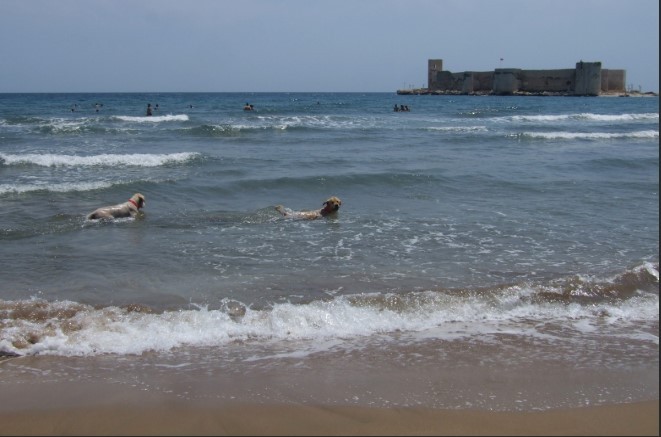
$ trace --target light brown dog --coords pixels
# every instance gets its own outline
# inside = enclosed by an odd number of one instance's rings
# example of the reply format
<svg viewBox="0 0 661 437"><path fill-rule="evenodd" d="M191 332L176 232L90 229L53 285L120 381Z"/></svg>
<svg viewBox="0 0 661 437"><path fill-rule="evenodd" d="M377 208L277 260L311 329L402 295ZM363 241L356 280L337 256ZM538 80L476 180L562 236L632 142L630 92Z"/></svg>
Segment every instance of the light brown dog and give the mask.
<svg viewBox="0 0 661 437"><path fill-rule="evenodd" d="M339 198L333 196L325 201L322 208L318 210L304 211L293 211L281 205L276 206L275 209L284 216L299 219L305 219L312 220L323 217L334 215L339 209L342 202Z"/></svg>
<svg viewBox="0 0 661 437"><path fill-rule="evenodd" d="M107 206L99 208L86 216L88 220L134 217L138 214L140 209L144 207L146 203L145 198L142 194L136 193L126 202L111 206Z"/></svg>

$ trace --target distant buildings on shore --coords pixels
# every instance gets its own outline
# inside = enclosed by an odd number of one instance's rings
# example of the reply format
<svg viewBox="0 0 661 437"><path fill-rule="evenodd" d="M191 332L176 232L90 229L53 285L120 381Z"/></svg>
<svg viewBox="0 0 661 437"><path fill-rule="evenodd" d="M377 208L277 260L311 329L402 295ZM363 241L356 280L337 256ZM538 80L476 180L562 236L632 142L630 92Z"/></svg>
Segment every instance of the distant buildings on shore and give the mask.
<svg viewBox="0 0 661 437"><path fill-rule="evenodd" d="M396 94L455 94L478 95L547 95L598 96L604 94L626 94L626 70L603 69L600 62L577 62L575 68L569 69L539 70L526 70L514 68L499 68L492 71L483 72L467 71L456 73L443 70L443 59L429 59L428 64L428 88L404 90L398 90Z"/></svg>

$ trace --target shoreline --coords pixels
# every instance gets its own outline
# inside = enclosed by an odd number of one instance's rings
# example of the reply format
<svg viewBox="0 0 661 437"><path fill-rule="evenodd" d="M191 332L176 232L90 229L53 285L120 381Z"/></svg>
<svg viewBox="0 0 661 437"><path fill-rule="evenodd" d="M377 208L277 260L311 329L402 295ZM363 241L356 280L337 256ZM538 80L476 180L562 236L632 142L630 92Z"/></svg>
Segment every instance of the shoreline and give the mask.
<svg viewBox="0 0 661 437"><path fill-rule="evenodd" d="M655 400L636 403L533 412L499 412L468 410L438 410L423 408L378 408L347 406L267 405L247 404L220 407L193 405L183 403L165 403L161 405L131 406L120 404L93 407L55 408L41 410L0 413L0 435L263 435L534 435L659 435L659 401Z"/></svg>
<svg viewBox="0 0 661 437"><path fill-rule="evenodd" d="M144 360L125 362L68 358L55 366L59 359L50 357L29 358L20 368L3 368L0 398L0 435L351 435L632 435L659 435L659 401L658 396L596 404L587 400L577 406L539 408L533 398L523 401L522 410L474 406L477 402L465 403L452 402L457 407L435 406L429 400L408 406L394 403L394 392L406 391L406 387L418 393L433 388L433 381L412 379L410 373L385 369L370 375L336 360L330 360L343 371L331 373L322 366L313 366L306 373L306 366L289 367L283 363L264 372L226 368L213 370L204 368L190 374L177 371L178 366L158 359L157 364ZM545 389L559 377L553 375L550 381L523 375L523 382L506 375L477 375L473 369L436 377L437 396L449 396L456 400L465 398L464 387L474 382L486 394L494 383L499 386L498 396L525 390L542 393L547 402L554 396L571 393L565 387L558 394ZM363 397L365 387L389 400L390 404L365 404L340 402L352 394ZM592 376L578 374L572 385L603 386ZM425 367L412 367L416 374L425 373ZM188 355L185 363L198 361L194 355ZM75 369L75 375L66 376L66 369ZM475 402L480 396L470 395L467 399ZM555 374L551 369L544 369L545 373ZM543 370L536 366L535 375Z"/></svg>

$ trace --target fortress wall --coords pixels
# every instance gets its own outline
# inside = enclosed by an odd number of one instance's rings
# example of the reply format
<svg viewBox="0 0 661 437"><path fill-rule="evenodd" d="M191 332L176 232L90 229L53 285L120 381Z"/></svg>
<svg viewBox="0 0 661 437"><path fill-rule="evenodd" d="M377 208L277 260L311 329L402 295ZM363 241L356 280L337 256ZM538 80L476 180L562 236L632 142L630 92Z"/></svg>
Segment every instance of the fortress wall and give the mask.
<svg viewBox="0 0 661 437"><path fill-rule="evenodd" d="M576 64L576 79L574 89L574 94L579 95L596 96L600 94L601 88L601 62L592 62L592 63L580 61L580 62Z"/></svg>
<svg viewBox="0 0 661 437"><path fill-rule="evenodd" d="M452 73L448 71L440 71L435 73L431 82L435 87L432 89L437 89L451 91L462 91L463 87L464 73Z"/></svg>
<svg viewBox="0 0 661 437"><path fill-rule="evenodd" d="M608 70L602 70L601 81L601 91L608 91L609 89L609 83L608 85L610 73Z"/></svg>
<svg viewBox="0 0 661 437"><path fill-rule="evenodd" d="M622 70L602 69L601 84L601 91L604 92L622 92L622 93L626 91L626 71Z"/></svg>
<svg viewBox="0 0 661 437"><path fill-rule="evenodd" d="M519 79L521 71L520 69L496 69L494 73L493 86L493 94L504 95L511 94L519 90L520 86L520 82Z"/></svg>
<svg viewBox="0 0 661 437"><path fill-rule="evenodd" d="M453 73L446 71L440 71L430 73L429 90L439 90L459 92L463 93L482 92L491 92L493 85L493 72L469 72Z"/></svg>
<svg viewBox="0 0 661 437"><path fill-rule="evenodd" d="M572 69L540 70L502 69L495 69L494 76L493 93L504 95L520 92L540 93L543 92L574 93L576 70Z"/></svg>
<svg viewBox="0 0 661 437"><path fill-rule="evenodd" d="M490 92L493 87L493 72L463 72L463 82L461 92L467 94L478 92Z"/></svg>
<svg viewBox="0 0 661 437"><path fill-rule="evenodd" d="M601 62L578 62L575 69L533 70L511 69L498 69L487 72L477 72L469 71L457 73L442 70L443 60L429 60L428 67L428 90L469 94L476 92L482 93L509 94L520 92L541 93L548 92L579 95L598 95L602 92L625 92L626 70L601 70Z"/></svg>
<svg viewBox="0 0 661 437"><path fill-rule="evenodd" d="M530 92L534 93L547 91L548 92L567 92L573 90L575 78L575 69L559 69L557 70L521 70L520 75L520 86L519 91Z"/></svg>
<svg viewBox="0 0 661 437"><path fill-rule="evenodd" d="M493 89L493 85L494 77L493 72L472 72L473 78L473 92L487 92Z"/></svg>
<svg viewBox="0 0 661 437"><path fill-rule="evenodd" d="M474 88L474 76L472 72L465 72L464 74L462 86L462 93L472 93Z"/></svg>

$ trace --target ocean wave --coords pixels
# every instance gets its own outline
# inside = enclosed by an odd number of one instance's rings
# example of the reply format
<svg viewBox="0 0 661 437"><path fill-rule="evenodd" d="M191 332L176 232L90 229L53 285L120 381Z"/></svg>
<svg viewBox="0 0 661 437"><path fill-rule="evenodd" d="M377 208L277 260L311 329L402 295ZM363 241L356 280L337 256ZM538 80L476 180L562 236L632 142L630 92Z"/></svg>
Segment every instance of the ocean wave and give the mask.
<svg viewBox="0 0 661 437"><path fill-rule="evenodd" d="M181 129L194 136L203 137L214 137L231 136L239 132L240 130L229 124L214 125L206 124L188 128Z"/></svg>
<svg viewBox="0 0 661 437"><path fill-rule="evenodd" d="M282 129L298 127L334 129L367 128L376 124L376 118L372 117L353 117L329 115L291 115L289 116L263 116L257 117L261 124Z"/></svg>
<svg viewBox="0 0 661 437"><path fill-rule="evenodd" d="M43 191L64 193L68 192L89 191L108 188L114 185L110 182L93 181L95 182L56 183L30 184L0 184L0 195L11 194L18 194Z"/></svg>
<svg viewBox="0 0 661 437"><path fill-rule="evenodd" d="M485 126L447 126L443 127L428 127L425 129L432 131L455 132L488 132L488 128Z"/></svg>
<svg viewBox="0 0 661 437"><path fill-rule="evenodd" d="M189 121L189 116L185 114L179 114L175 115L169 114L171 115L153 116L114 116L113 118L121 121L143 123L155 123L175 121Z"/></svg>
<svg viewBox="0 0 661 437"><path fill-rule="evenodd" d="M0 356L45 355L79 356L105 354L139 354L149 351L165 351L184 346L221 346L227 342L348 338L395 332L420 332L442 328L448 337L463 335L472 330L491 329L496 333L505 330L510 334L530 335L546 323L571 324L573 328L594 331L611 325L624 326L658 322L658 264L645 263L614 277L602 279L574 277L546 284L520 284L492 289L418 291L399 294L383 294L375 293L343 296L300 304L280 303L264 309L252 308L250 304L224 299L216 309L201 305L175 311L156 312L141 304L97 308L82 303L67 301L50 302L38 298L18 301L0 301Z"/></svg>
<svg viewBox="0 0 661 437"><path fill-rule="evenodd" d="M213 132L234 133L242 131L267 130L303 130L307 129L316 130L331 130L364 129L372 127L377 127L380 123L376 117L354 117L331 115L271 115L267 116L262 115L246 120L229 120L223 124L203 127Z"/></svg>
<svg viewBox="0 0 661 437"><path fill-rule="evenodd" d="M658 139L659 133L658 131L648 130L643 131L627 132L618 133L606 132L593 132L589 133L579 132L525 132L515 135L516 137L549 139L572 140L576 139L595 140L603 140L623 138L644 139Z"/></svg>
<svg viewBox="0 0 661 437"><path fill-rule="evenodd" d="M618 114L573 113L575 114L543 115L516 115L509 117L497 117L503 120L518 122L554 122L570 120L605 122L623 122L646 121L651 121L658 122L659 118L659 113L640 113Z"/></svg>
<svg viewBox="0 0 661 437"><path fill-rule="evenodd" d="M111 167L120 166L143 167L155 167L177 163L184 163L200 156L200 153L188 152L180 152L182 153L162 154L104 154L88 156L83 156L56 154L10 154L0 153L0 165L12 166L17 165L33 165L47 167L91 167L98 166Z"/></svg>
<svg viewBox="0 0 661 437"><path fill-rule="evenodd" d="M275 115L271 116L261 116L246 120L241 119L235 120L231 119L225 120L217 124L203 124L192 127L188 126L180 128L180 132L199 137L231 137L251 132L286 131L329 131L362 130L376 128L386 129L390 127L385 121L367 117L361 119L342 116L290 115L284 116Z"/></svg>
<svg viewBox="0 0 661 437"><path fill-rule="evenodd" d="M103 118L99 116L93 116L91 117L68 118L60 117L43 118L37 117L17 117L4 121L0 121L0 128L20 132L37 132L41 134L52 135L62 135L92 133L117 132L118 130L114 129L110 129L106 126L102 125Z"/></svg>

